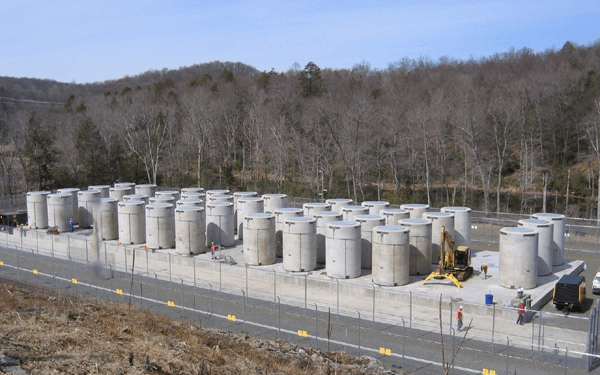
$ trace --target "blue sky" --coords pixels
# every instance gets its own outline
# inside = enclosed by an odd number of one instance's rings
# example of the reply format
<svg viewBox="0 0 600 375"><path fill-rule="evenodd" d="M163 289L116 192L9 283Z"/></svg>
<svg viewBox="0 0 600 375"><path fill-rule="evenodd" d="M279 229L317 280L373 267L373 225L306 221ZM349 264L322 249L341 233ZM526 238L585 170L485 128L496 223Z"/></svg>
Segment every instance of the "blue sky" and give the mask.
<svg viewBox="0 0 600 375"><path fill-rule="evenodd" d="M55 1L1 0L0 9L0 76L45 78L65 82L88 83L135 75L151 69L172 69L216 60L242 62L263 70L287 71L296 62L302 67L310 60L322 68L349 68L364 61L369 62L372 68L384 69L391 63L405 58L414 59L426 56L435 61L444 56L465 60L527 47L539 52L553 47L559 49L567 41L586 46L600 39L600 8L598 0L544 0L522 1L462 0L454 1L406 0L369 2L365 1L282 1L246 0L199 1L71 0Z"/></svg>

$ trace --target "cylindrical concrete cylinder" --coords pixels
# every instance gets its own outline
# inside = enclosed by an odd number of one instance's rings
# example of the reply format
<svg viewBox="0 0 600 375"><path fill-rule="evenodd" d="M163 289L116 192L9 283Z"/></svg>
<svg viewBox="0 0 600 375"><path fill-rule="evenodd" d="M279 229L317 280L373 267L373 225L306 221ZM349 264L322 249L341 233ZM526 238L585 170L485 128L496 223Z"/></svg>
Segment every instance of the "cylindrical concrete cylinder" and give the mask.
<svg viewBox="0 0 600 375"><path fill-rule="evenodd" d="M118 200L122 202L125 195L129 195L133 194L134 190L132 187L113 187L109 189L109 197L118 199Z"/></svg>
<svg viewBox="0 0 600 375"><path fill-rule="evenodd" d="M244 216L244 229L243 252L245 264L257 266L274 264L276 259L275 219L275 215L268 213L250 213Z"/></svg>
<svg viewBox="0 0 600 375"><path fill-rule="evenodd" d="M422 219L424 213L429 211L430 207L426 204L417 204L411 203L409 204L403 204L399 207L406 210L410 211L410 218L413 219Z"/></svg>
<svg viewBox="0 0 600 375"><path fill-rule="evenodd" d="M127 202L118 202L118 218L119 238L119 242L124 245L141 244L146 242L146 236L145 203L141 201L131 201Z"/></svg>
<svg viewBox="0 0 600 375"><path fill-rule="evenodd" d="M333 199L328 199L325 201L331 205L331 211L335 212L342 213L342 208L346 206L354 204L352 199L338 198L331 198Z"/></svg>
<svg viewBox="0 0 600 375"><path fill-rule="evenodd" d="M303 216L312 218L316 212L325 211L331 211L331 205L327 203L321 202L310 202L308 203L304 203L303 206Z"/></svg>
<svg viewBox="0 0 600 375"><path fill-rule="evenodd" d="M142 201L146 203L147 204L149 204L149 196L148 196L144 194L131 194L129 195L125 195L122 197L122 201Z"/></svg>
<svg viewBox="0 0 600 375"><path fill-rule="evenodd" d="M114 187L127 187L131 188L132 192L131 194L133 194L133 191L135 191L135 183L129 182L117 182L119 183L114 183Z"/></svg>
<svg viewBox="0 0 600 375"><path fill-rule="evenodd" d="M252 213L264 213L264 200L259 197L239 197L237 201L238 210L237 219L237 231L238 239L243 239L243 229L245 216Z"/></svg>
<svg viewBox="0 0 600 375"><path fill-rule="evenodd" d="M93 186L88 186L88 190L92 190L99 191L101 194L101 198L106 198L110 197L110 188L112 188L108 185L91 185Z"/></svg>
<svg viewBox="0 0 600 375"><path fill-rule="evenodd" d="M325 263L327 254L326 251L326 243L327 227L328 223L335 221L343 221L343 216L341 213L332 211L318 211L313 216L316 220L316 255L318 263Z"/></svg>
<svg viewBox="0 0 600 375"><path fill-rule="evenodd" d="M554 224L547 220L529 219L518 220L519 227L523 227L533 229L538 231L538 248L537 271L537 276L543 276L550 275L552 272L554 251L553 238Z"/></svg>
<svg viewBox="0 0 600 375"><path fill-rule="evenodd" d="M380 211L380 215L384 217L386 222L386 226L397 226L399 221L410 218L410 212L406 210L402 209L394 209L388 208Z"/></svg>
<svg viewBox="0 0 600 375"><path fill-rule="evenodd" d="M193 255L205 252L206 248L206 237L205 233L206 225L206 221L204 207L198 206L184 206L175 209L175 232L176 236L175 247L177 253L185 255Z"/></svg>
<svg viewBox="0 0 600 375"><path fill-rule="evenodd" d="M78 208L79 224L79 228L90 228L93 224L93 211L98 202L100 198L100 192L93 190L78 191Z"/></svg>
<svg viewBox="0 0 600 375"><path fill-rule="evenodd" d="M447 232L454 238L454 214L447 212L427 212L423 214L423 219L428 219L432 221L432 232L431 261L434 264L438 264L440 260L442 235L442 228L444 227ZM449 250L446 244L445 249Z"/></svg>
<svg viewBox="0 0 600 375"><path fill-rule="evenodd" d="M156 196L148 199L148 204L170 204L174 206L175 207L177 199L175 197L171 196Z"/></svg>
<svg viewBox="0 0 600 375"><path fill-rule="evenodd" d="M274 213L276 209L284 208L288 208L288 198L286 194L263 194L262 197L264 201L264 213Z"/></svg>
<svg viewBox="0 0 600 375"><path fill-rule="evenodd" d="M184 199L183 196L184 194L195 193L200 193L204 194L205 193L205 189L200 187L189 187L187 188L182 188L181 191L182 199Z"/></svg>
<svg viewBox="0 0 600 375"><path fill-rule="evenodd" d="M175 247L175 212L173 204L164 203L146 204L146 244L149 249L169 249Z"/></svg>
<svg viewBox="0 0 600 375"><path fill-rule="evenodd" d="M206 205L206 238L207 244L211 244L213 241L216 245L227 246L234 246L234 230L235 224L233 219L234 215L233 203L227 202L214 202Z"/></svg>
<svg viewBox="0 0 600 375"><path fill-rule="evenodd" d="M204 206L206 201L206 197L205 193L197 192L188 192L184 193L183 190L181 194L181 199L195 199L202 200L204 203L203 202Z"/></svg>
<svg viewBox="0 0 600 375"><path fill-rule="evenodd" d="M59 232L65 232L70 230L68 223L71 218L73 206L72 205L72 195L69 193L58 193L56 194L51 194L47 195L48 225L50 227L56 227Z"/></svg>
<svg viewBox="0 0 600 375"><path fill-rule="evenodd" d="M342 207L343 220L346 221L354 221L356 217L356 216L363 215L367 215L369 210L367 207L355 205L348 205Z"/></svg>
<svg viewBox="0 0 600 375"><path fill-rule="evenodd" d="M205 193L207 197L214 195L227 195L231 194L230 190L226 189L216 189L214 190L207 190Z"/></svg>
<svg viewBox="0 0 600 375"><path fill-rule="evenodd" d="M552 213L537 213L532 215L532 218L541 220L545 220L549 221L553 223L553 246L554 250L553 261L553 266L559 266L564 264L565 239L565 235L566 219L565 215Z"/></svg>
<svg viewBox="0 0 600 375"><path fill-rule="evenodd" d="M432 221L427 219L403 219L398 222L402 226L409 228L409 273L413 275L427 275L431 273L432 269L431 263L435 263L432 260L431 250L432 240Z"/></svg>
<svg viewBox="0 0 600 375"><path fill-rule="evenodd" d="M200 207L204 208L204 204L202 200L196 199L181 199L177 201L176 202L176 208L185 207Z"/></svg>
<svg viewBox="0 0 600 375"><path fill-rule="evenodd" d="M276 218L276 256L280 257L283 255L282 250L282 239L285 219L292 217L303 217L303 210L299 208L288 207L275 210L274 214Z"/></svg>
<svg viewBox="0 0 600 375"><path fill-rule="evenodd" d="M119 239L118 216L118 205L119 201L115 198L100 198L94 211L95 223L98 227L99 235L102 240L108 240L110 241Z"/></svg>
<svg viewBox="0 0 600 375"><path fill-rule="evenodd" d="M361 267L367 269L372 269L372 228L379 226L385 226L385 220L382 216L376 215L372 215L368 214L366 215L358 215L355 219L361 226Z"/></svg>
<svg viewBox="0 0 600 375"><path fill-rule="evenodd" d="M140 194L145 195L149 198L154 197L157 191L157 186L154 184L141 184L135 186L135 194Z"/></svg>
<svg viewBox="0 0 600 375"><path fill-rule="evenodd" d="M293 217L285 219L283 234L283 266L284 270L292 272L301 272L314 270L317 264L316 249L316 220L312 218L302 217Z"/></svg>
<svg viewBox="0 0 600 375"><path fill-rule="evenodd" d="M229 202L234 203L234 199L232 195L212 195L207 198L207 202L211 203L212 202L218 202L216 201L225 202Z"/></svg>
<svg viewBox="0 0 600 375"><path fill-rule="evenodd" d="M326 243L327 250L326 265L326 270L329 277L346 279L359 277L361 274L361 228L359 223L352 221L339 221L328 223Z"/></svg>
<svg viewBox="0 0 600 375"><path fill-rule="evenodd" d="M175 201L181 199L181 195L179 191L173 190L164 190L162 191L156 191L155 196L156 197L170 197L175 199Z"/></svg>
<svg viewBox="0 0 600 375"><path fill-rule="evenodd" d="M77 188L65 188L63 189L58 189L57 192L60 193L67 193L71 195L72 207L72 212L70 216L73 220L74 225L79 223L78 212L78 192L81 190ZM106 193L108 196L108 185L107 187ZM101 192L101 196L102 198L102 194Z"/></svg>
<svg viewBox="0 0 600 375"><path fill-rule="evenodd" d="M500 229L499 248L499 280L498 284L503 287L512 289L521 288L529 289L537 286L538 231L533 229L522 227L508 227Z"/></svg>
<svg viewBox="0 0 600 375"><path fill-rule="evenodd" d="M33 192L29 192L26 194L27 208L27 214L28 226L32 228L39 229L43 229L48 228L48 213L47 196L51 193L47 191L35 191Z"/></svg>
<svg viewBox="0 0 600 375"><path fill-rule="evenodd" d="M446 212L454 214L454 241L456 246L464 246L471 247L471 208L467 207L443 207L440 212Z"/></svg>
<svg viewBox="0 0 600 375"><path fill-rule="evenodd" d="M365 207L369 208L369 214L372 215L380 215L380 211L384 209L386 209L390 207L390 203L386 201L363 201L361 205Z"/></svg>
<svg viewBox="0 0 600 375"><path fill-rule="evenodd" d="M373 282L379 285L390 286L405 285L409 283L409 246L409 228L397 225L385 226L378 226L372 229L372 248L373 252L372 269Z"/></svg>
<svg viewBox="0 0 600 375"><path fill-rule="evenodd" d="M243 218L239 218L238 215L239 208L238 201L241 198L257 197L259 196L257 192L249 191L243 191L241 192L235 192L233 193L234 201L233 199L234 207L234 220L236 224L235 233L239 235L239 226L242 225L243 227Z"/></svg>

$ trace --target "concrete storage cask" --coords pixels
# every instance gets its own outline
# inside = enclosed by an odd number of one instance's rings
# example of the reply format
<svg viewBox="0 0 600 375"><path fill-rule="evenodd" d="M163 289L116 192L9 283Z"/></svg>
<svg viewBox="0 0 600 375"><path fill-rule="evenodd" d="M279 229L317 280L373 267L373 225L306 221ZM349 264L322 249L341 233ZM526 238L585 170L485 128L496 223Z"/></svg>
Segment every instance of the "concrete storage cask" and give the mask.
<svg viewBox="0 0 600 375"><path fill-rule="evenodd" d="M129 195L124 195L122 199L122 201L142 201L146 203L144 204L149 204L149 196L148 196L144 194L131 194Z"/></svg>
<svg viewBox="0 0 600 375"><path fill-rule="evenodd" d="M425 219L403 219L399 221L399 225L409 228L409 273L413 275L429 275L432 270L431 248L432 242L432 224L431 220Z"/></svg>
<svg viewBox="0 0 600 375"><path fill-rule="evenodd" d="M327 203L319 202L310 202L308 203L304 203L303 206L303 216L306 217L313 217L313 216L316 212L323 211L331 211L331 205Z"/></svg>
<svg viewBox="0 0 600 375"><path fill-rule="evenodd" d="M208 203L220 201L221 202L229 202L233 203L234 201L234 197L231 195L213 195L208 197Z"/></svg>
<svg viewBox="0 0 600 375"><path fill-rule="evenodd" d="M243 225L243 218L239 218L238 215L239 208L238 201L240 198L244 198L257 197L259 196L257 192L251 191L244 191L240 192L235 192L233 193L234 215L234 221L236 224L235 233L239 235L239 229L240 225Z"/></svg>
<svg viewBox="0 0 600 375"><path fill-rule="evenodd" d="M257 266L274 264L276 259L275 219L275 215L268 213L250 213L244 216L244 231L243 252L245 264Z"/></svg>
<svg viewBox="0 0 600 375"><path fill-rule="evenodd" d="M398 225L399 220L407 219L410 218L410 213L408 210L400 209L394 209L388 208L380 211L380 215L384 217L387 225L393 226Z"/></svg>
<svg viewBox="0 0 600 375"><path fill-rule="evenodd" d="M33 192L29 192L26 194L27 208L27 214L28 226L35 229L44 229L48 228L48 213L47 196L51 193L47 191L35 191Z"/></svg>
<svg viewBox="0 0 600 375"><path fill-rule="evenodd" d="M206 205L206 237L207 245L211 245L213 241L216 245L227 246L234 246L234 230L235 224L233 219L234 215L233 203L227 202L214 202Z"/></svg>
<svg viewBox="0 0 600 375"><path fill-rule="evenodd" d="M230 190L224 189L219 189L217 190L207 190L205 193L207 198L213 195L228 195L231 193Z"/></svg>
<svg viewBox="0 0 600 375"><path fill-rule="evenodd" d="M99 191L101 195L100 197L103 198L108 198L110 195L110 188L112 188L108 185L90 185L92 186L88 186L88 190L92 190Z"/></svg>
<svg viewBox="0 0 600 375"><path fill-rule="evenodd" d="M315 269L317 264L316 247L316 219L304 217L293 217L285 219L283 234L283 266L284 270L292 272L300 272L311 271Z"/></svg>
<svg viewBox="0 0 600 375"><path fill-rule="evenodd" d="M115 198L100 198L94 211L94 226L97 226L101 240L116 240L119 238L118 221L118 205L119 201Z"/></svg>
<svg viewBox="0 0 600 375"><path fill-rule="evenodd" d="M403 204L399 207L406 210L410 211L410 218L413 219L422 219L424 213L429 211L430 207L426 204L422 204L410 203L408 204Z"/></svg>
<svg viewBox="0 0 600 375"><path fill-rule="evenodd" d="M126 195L130 195L133 194L134 190L132 187L113 187L109 189L109 197L115 198L119 200L119 201L123 201L123 197Z"/></svg>
<svg viewBox="0 0 600 375"><path fill-rule="evenodd" d="M78 208L79 224L79 228L90 228L93 224L93 211L98 202L100 198L100 192L91 190L84 191L78 191Z"/></svg>
<svg viewBox="0 0 600 375"><path fill-rule="evenodd" d="M284 208L288 207L288 198L286 194L263 194L262 197L264 201L264 213L274 213L276 209Z"/></svg>
<svg viewBox="0 0 600 375"><path fill-rule="evenodd" d="M204 209L204 204L202 200L196 199L181 199L177 201L176 202L176 208L183 207L203 207Z"/></svg>
<svg viewBox="0 0 600 375"><path fill-rule="evenodd" d="M328 199L325 201L331 205L331 211L335 212L342 213L342 208L346 206L354 204L352 199L338 198L331 198L333 199Z"/></svg>
<svg viewBox="0 0 600 375"><path fill-rule="evenodd" d="M373 282L379 285L390 286L405 285L409 283L409 229L405 227L396 225L391 226L385 225L372 228L372 239L373 259L372 268Z"/></svg>
<svg viewBox="0 0 600 375"><path fill-rule="evenodd" d="M260 197L239 197L237 202L238 206L237 223L237 229L238 239L243 239L243 230L245 221L245 216L252 213L264 213L264 200Z"/></svg>
<svg viewBox="0 0 600 375"><path fill-rule="evenodd" d="M342 213L344 222L345 221L354 221L356 216L363 215L367 215L369 211L367 207L355 205L348 205L342 207Z"/></svg>
<svg viewBox="0 0 600 375"><path fill-rule="evenodd" d="M72 203L72 195L69 193L59 193L55 194L51 194L47 195L48 227L56 227L59 232L66 232L70 230L68 223L71 217L73 208Z"/></svg>
<svg viewBox="0 0 600 375"><path fill-rule="evenodd" d="M181 195L181 199L196 199L201 200L204 202L206 201L206 197L205 193L197 192L189 192L185 193L182 191Z"/></svg>
<svg viewBox="0 0 600 375"><path fill-rule="evenodd" d="M537 286L538 231L533 229L522 227L509 227L500 229L499 248L499 285L503 287L513 289L522 288L529 289Z"/></svg>
<svg viewBox="0 0 600 375"><path fill-rule="evenodd" d="M186 188L182 188L181 190L182 200L183 198L184 200L183 195L191 193L200 193L205 194L205 189L200 187L190 187Z"/></svg>
<svg viewBox="0 0 600 375"><path fill-rule="evenodd" d="M135 194L140 194L145 195L149 198L154 197L157 191L157 186L154 184L141 184L135 186Z"/></svg>
<svg viewBox="0 0 600 375"><path fill-rule="evenodd" d="M126 187L131 188L132 193L132 195L134 190L135 192L135 183L129 182L117 182L119 183L114 183L114 187L118 188L122 187Z"/></svg>
<svg viewBox="0 0 600 375"><path fill-rule="evenodd" d="M359 277L361 274L361 231L359 223L351 221L328 222L326 245L327 249L326 272L329 277L346 279Z"/></svg>
<svg viewBox="0 0 600 375"><path fill-rule="evenodd" d="M565 238L565 233L566 219L565 215L552 213L537 213L532 215L532 218L541 220L545 220L549 221L553 223L553 245L554 249L553 262L553 266L559 266L564 264Z"/></svg>
<svg viewBox="0 0 600 375"><path fill-rule="evenodd" d="M432 234L431 257L432 264L439 264L441 249L441 241L442 237L441 232L443 226L453 239L455 235L454 226L454 214L447 212L427 212L423 214L423 219L428 219L432 221Z"/></svg>
<svg viewBox="0 0 600 375"><path fill-rule="evenodd" d="M176 203L177 199L175 197L171 196L157 196L149 198L149 203L147 204L154 204L163 203L170 204L174 206L176 205Z"/></svg>
<svg viewBox="0 0 600 375"><path fill-rule="evenodd" d="M79 223L78 212L78 192L81 190L77 188L62 188L64 189L59 189L58 188L57 193L67 193L71 195L72 207L72 212L70 216L73 220L74 224L78 224ZM108 186L106 191L107 197L108 195ZM102 198L102 194L101 192L101 196Z"/></svg>
<svg viewBox="0 0 600 375"><path fill-rule="evenodd" d="M174 198L174 201L181 199L181 195L179 191L173 190L165 190L163 191L156 191L155 193L155 197L167 197Z"/></svg>
<svg viewBox="0 0 600 375"><path fill-rule="evenodd" d="M169 249L175 247L175 216L174 205L167 203L155 203L153 204L146 205L146 244L149 249Z"/></svg>
<svg viewBox="0 0 600 375"><path fill-rule="evenodd" d="M377 226L381 226L385 225L385 219L381 216L367 214L369 215L360 215L355 218L355 221L361 225L361 267L367 269L371 269L372 265L372 229Z"/></svg>
<svg viewBox="0 0 600 375"><path fill-rule="evenodd" d="M286 208L281 208L275 210L274 214L276 218L276 256L282 257L282 241L283 231L285 219L292 217L303 217L303 210L300 208L294 208L288 207Z"/></svg>
<svg viewBox="0 0 600 375"><path fill-rule="evenodd" d="M145 203L141 201L130 201L128 202L118 202L118 218L119 238L119 242L124 245L141 244L146 242L146 236Z"/></svg>
<svg viewBox="0 0 600 375"><path fill-rule="evenodd" d="M326 246L327 224L334 221L342 221L343 217L341 213L332 211L319 211L314 214L314 219L316 219L316 255L318 263L326 263Z"/></svg>
<svg viewBox="0 0 600 375"><path fill-rule="evenodd" d="M467 207L443 207L440 212L445 212L454 214L454 236L453 238L456 246L464 246L471 247L471 220L472 212L471 208Z"/></svg>
<svg viewBox="0 0 600 375"><path fill-rule="evenodd" d="M185 255L194 255L202 253L206 251L206 221L204 207L198 206L183 206L175 209L175 226L176 240L175 247L177 253Z"/></svg>
<svg viewBox="0 0 600 375"><path fill-rule="evenodd" d="M386 209L390 207L390 203L386 201L366 201L361 203L361 205L365 207L369 208L369 214L372 215L380 215L380 211L384 209Z"/></svg>
<svg viewBox="0 0 600 375"><path fill-rule="evenodd" d="M550 275L552 272L554 251L553 240L554 224L551 222L546 220L532 219L524 219L518 221L518 226L537 230L538 234L538 243L537 276L543 276Z"/></svg>

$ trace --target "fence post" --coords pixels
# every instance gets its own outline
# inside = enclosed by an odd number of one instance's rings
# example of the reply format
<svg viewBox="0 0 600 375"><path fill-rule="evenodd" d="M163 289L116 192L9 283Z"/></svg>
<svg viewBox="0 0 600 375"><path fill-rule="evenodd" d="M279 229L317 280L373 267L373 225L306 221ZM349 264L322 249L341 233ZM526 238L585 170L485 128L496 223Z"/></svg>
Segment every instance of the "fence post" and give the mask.
<svg viewBox="0 0 600 375"><path fill-rule="evenodd" d="M409 325L412 330L412 291L409 291Z"/></svg>
<svg viewBox="0 0 600 375"><path fill-rule="evenodd" d="M245 275L246 291L246 295L248 295L248 265L246 262L245 267Z"/></svg>
<svg viewBox="0 0 600 375"><path fill-rule="evenodd" d="M336 322L338 322L339 318L339 305L340 301L339 292L339 279L336 278L337 287L336 291L337 295L337 303L336 318Z"/></svg>
<svg viewBox="0 0 600 375"><path fill-rule="evenodd" d="M245 313L246 309L246 295L244 291L245 290L241 290L243 295L243 318L244 322L243 327L243 332L246 333L246 317Z"/></svg>
<svg viewBox="0 0 600 375"><path fill-rule="evenodd" d="M305 317L307 314L307 280L308 274L307 272L304 276L304 297Z"/></svg>
<svg viewBox="0 0 600 375"><path fill-rule="evenodd" d="M154 273L155 277L155 284L156 298L156 302L158 305L158 284L157 275L158 274Z"/></svg>
<svg viewBox="0 0 600 375"><path fill-rule="evenodd" d="M374 331L375 317L375 286L373 283L372 288L372 328Z"/></svg>
<svg viewBox="0 0 600 375"><path fill-rule="evenodd" d="M318 349L318 307L316 303L314 303L315 307L315 349Z"/></svg>
<svg viewBox="0 0 600 375"><path fill-rule="evenodd" d="M275 304L277 302L276 297L277 297L276 290L276 272L273 268L273 276L274 286L273 291L274 298L273 300Z"/></svg>
<svg viewBox="0 0 600 375"><path fill-rule="evenodd" d="M361 355L361 316L359 311L357 309L358 319L358 357L362 356Z"/></svg>
<svg viewBox="0 0 600 375"><path fill-rule="evenodd" d="M17 280L19 280L19 250L17 249L17 245L13 245L15 246L16 257L17 269L16 267L17 275Z"/></svg>
<svg viewBox="0 0 600 375"><path fill-rule="evenodd" d="M506 355L506 374L508 375L508 371L509 361L508 362L509 354L508 356L509 350L509 343L510 341L508 337L507 336L507 340Z"/></svg>
<svg viewBox="0 0 600 375"><path fill-rule="evenodd" d="M277 296L278 310L278 333L277 338L279 338L281 330L281 308L280 297Z"/></svg>
<svg viewBox="0 0 600 375"><path fill-rule="evenodd" d="M184 289L183 280L180 276L181 284L181 308L183 311L184 299Z"/></svg>
<svg viewBox="0 0 600 375"><path fill-rule="evenodd" d="M493 308L493 313L492 320L493 318L492 325L492 337L491 348L492 356L494 353L494 347L495 329L495 316L496 304L494 303L492 304Z"/></svg>

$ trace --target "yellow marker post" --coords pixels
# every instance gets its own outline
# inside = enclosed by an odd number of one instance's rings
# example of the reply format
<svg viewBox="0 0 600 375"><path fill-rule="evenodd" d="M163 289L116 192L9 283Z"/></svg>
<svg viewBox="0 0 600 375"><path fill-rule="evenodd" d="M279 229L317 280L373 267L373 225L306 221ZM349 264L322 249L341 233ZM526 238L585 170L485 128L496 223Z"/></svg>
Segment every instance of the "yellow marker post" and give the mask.
<svg viewBox="0 0 600 375"><path fill-rule="evenodd" d="M482 372L483 375L496 375L496 371L494 370L486 369L484 368Z"/></svg>
<svg viewBox="0 0 600 375"><path fill-rule="evenodd" d="M307 337L307 331L299 330L298 331L298 336L303 337Z"/></svg>
<svg viewBox="0 0 600 375"><path fill-rule="evenodd" d="M124 292L120 289L116 289L116 293L119 295L122 295L123 293Z"/></svg>
<svg viewBox="0 0 600 375"><path fill-rule="evenodd" d="M0 261L0 266L3 266L4 265L3 261Z"/></svg>
<svg viewBox="0 0 600 375"><path fill-rule="evenodd" d="M37 275L39 273L37 269L34 269L33 272L33 274Z"/></svg>
<svg viewBox="0 0 600 375"><path fill-rule="evenodd" d="M168 301L168 306L171 307L175 307L175 302L173 301Z"/></svg>
<svg viewBox="0 0 600 375"><path fill-rule="evenodd" d="M73 284L77 284L78 282L79 281L75 278L71 278L73 279L71 280Z"/></svg>
<svg viewBox="0 0 600 375"><path fill-rule="evenodd" d="M385 354L385 348L381 347L379 349L379 353L381 354Z"/></svg>
<svg viewBox="0 0 600 375"><path fill-rule="evenodd" d="M385 352L385 356L386 354L387 356L391 355L391 350L392 349L386 348Z"/></svg>

